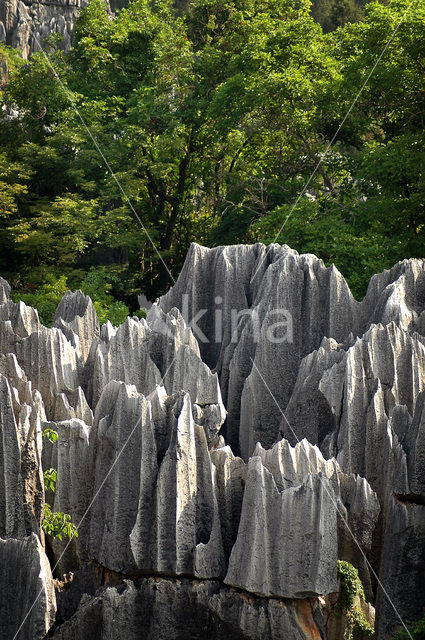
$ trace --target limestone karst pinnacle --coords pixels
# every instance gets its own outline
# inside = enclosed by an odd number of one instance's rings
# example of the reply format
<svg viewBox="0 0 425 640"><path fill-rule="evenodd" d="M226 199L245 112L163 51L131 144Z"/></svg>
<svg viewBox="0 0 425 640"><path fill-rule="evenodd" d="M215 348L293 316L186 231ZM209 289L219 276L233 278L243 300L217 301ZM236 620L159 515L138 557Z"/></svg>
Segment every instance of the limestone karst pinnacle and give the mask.
<svg viewBox="0 0 425 640"><path fill-rule="evenodd" d="M317 639L325 637L321 597L337 591L337 559L349 561L358 569L369 602L376 606L376 638L383 640L401 623L376 579L377 575L402 619L420 618L425 601L424 385L425 377L425 261L409 259L372 278L366 297L357 303L340 273L311 255L300 255L286 246L256 244L207 249L193 244L176 285L150 309L145 321L130 317L121 327L99 326L93 305L81 292L66 294L58 307L52 329L41 325L36 310L10 300L10 286L0 277L0 602L1 638L13 638L22 622L19 638L67 638L164 638ZM40 523L46 498L54 510L70 513L80 532L72 542L44 539ZM285 310L286 339L273 343L270 332L278 310ZM56 467L58 478L55 494L45 496L42 470ZM46 426L59 432L55 444L41 438Z"/></svg>
<svg viewBox="0 0 425 640"><path fill-rule="evenodd" d="M45 38L53 34L61 35L61 46L65 49L69 49L71 45L75 21L81 9L88 4L88 0L49 0L24 2L23 0L0 0L0 41L17 48L21 51L23 58L26 59L33 53L40 50L44 45Z"/></svg>

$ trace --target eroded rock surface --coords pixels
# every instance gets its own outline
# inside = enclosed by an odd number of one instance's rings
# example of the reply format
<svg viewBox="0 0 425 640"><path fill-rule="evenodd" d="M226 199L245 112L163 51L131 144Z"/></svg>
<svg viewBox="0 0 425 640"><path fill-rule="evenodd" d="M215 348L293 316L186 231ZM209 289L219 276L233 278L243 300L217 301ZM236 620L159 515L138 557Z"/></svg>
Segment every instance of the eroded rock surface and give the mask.
<svg viewBox="0 0 425 640"><path fill-rule="evenodd" d="M6 639L15 637L41 640L54 622L56 609L56 601L53 581L48 560L36 534L20 539L11 538L7 539L0 539L0 605L1 637Z"/></svg>
<svg viewBox="0 0 425 640"><path fill-rule="evenodd" d="M139 579L136 583L126 579L118 585L100 589L92 596L84 595L76 612L52 635L57 640L84 640L89 637L94 640L113 640L119 638L155 640L164 639L179 640L183 638L217 640L263 640L269 637L278 640L323 640L323 619L317 600L309 599L292 601L259 598L225 586L221 582L184 579L176 580L156 577Z"/></svg>
<svg viewBox="0 0 425 640"><path fill-rule="evenodd" d="M267 448L284 435L293 445L303 437L320 446L325 457L336 456L343 473L364 476L370 484L368 488L357 485L357 508L351 503L351 529L368 549L373 572L347 530L344 541L340 540L340 558L345 554L359 569L369 595L376 581L370 577L375 572L382 577L385 588L401 614L412 618L420 616L425 598L422 582L424 549L423 539L424 495L421 483L414 491L419 461L423 456L422 431L419 417L424 377L424 337L425 265L423 260L406 260L373 277L364 300L360 304L353 299L343 278L334 267L327 268L313 256L300 256L287 247L254 245L208 249L193 244L177 284L159 302L164 311L176 305L189 321L194 318L208 342L197 333L202 356L218 372L228 415L224 428L226 440L247 460L253 453L258 440ZM385 594L377 588L377 637L383 637L400 623ZM288 312L292 322L292 335L284 325L284 339L279 345L270 340L270 327L282 309ZM372 488L379 498L379 517L375 531L376 505L358 508ZM223 327L222 341L215 341L218 317ZM403 565L408 567L411 589L406 587Z"/></svg>
<svg viewBox="0 0 425 640"><path fill-rule="evenodd" d="M0 0L0 40L11 46L19 48L25 60L43 46L45 38L53 34L58 34L62 37L61 46L65 49L69 49L71 45L75 21L81 9L88 4L88 0L63 0L36 2L24 2L20 0Z"/></svg>
<svg viewBox="0 0 425 640"><path fill-rule="evenodd" d="M55 511L69 513L80 534L73 541L47 539L47 549L58 576L71 571L60 591L60 607L52 633L54 638L182 638L323 638L319 598L337 590L337 559L348 560L358 569L369 601L376 606L377 639L382 640L400 624L386 593L404 619L420 618L424 604L425 536L425 266L422 260L405 261L372 278L365 300L356 303L340 273L311 255L300 256L287 247L255 245L207 249L193 244L177 284L150 309L145 321L130 317L122 326L99 325L92 302L80 292L66 294L58 307L52 329L42 326L35 309L11 301L9 284L0 278L0 536L5 539L0 568L15 566L31 585L46 573L45 586L53 580L44 555L41 523L45 499ZM53 599L47 596L36 605L37 627L46 631L54 619ZM56 492L44 494L43 470L57 468ZM53 444L41 436L46 428L59 433ZM17 589L9 569L0 578ZM17 594L23 608L29 592Z"/></svg>

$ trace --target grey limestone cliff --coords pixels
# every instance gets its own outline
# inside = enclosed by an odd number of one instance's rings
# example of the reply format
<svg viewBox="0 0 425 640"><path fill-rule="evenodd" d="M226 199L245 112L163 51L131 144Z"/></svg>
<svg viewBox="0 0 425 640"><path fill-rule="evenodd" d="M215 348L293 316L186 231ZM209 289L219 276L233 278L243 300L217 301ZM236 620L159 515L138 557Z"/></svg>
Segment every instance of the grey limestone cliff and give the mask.
<svg viewBox="0 0 425 640"><path fill-rule="evenodd" d="M129 318L119 327L99 324L92 302L80 292L66 294L58 307L52 328L42 326L35 309L11 301L9 284L0 278L0 518L2 590L16 591L16 604L1 601L13 631L27 613L38 635L23 630L22 638L41 637L49 628L52 638L213 638L323 640L322 598L337 590L337 559L349 561L358 569L368 600L376 606L376 638L383 640L400 624L389 597L403 619L419 618L424 605L425 497L425 267L422 260L405 261L372 278L365 300L357 303L340 273L311 255L300 256L284 245L208 248L193 245L176 285L150 309L146 319ZM45 500L57 511L70 514L80 534L71 541L45 538L41 525ZM55 493L44 491L43 471L56 468L58 476ZM44 553L48 553L57 581L57 614L52 589L52 573ZM53 444L41 436L46 428L56 430L59 439ZM38 588L40 596L29 613L31 597Z"/></svg>
<svg viewBox="0 0 425 640"><path fill-rule="evenodd" d="M0 0L0 40L11 46L18 48L25 59L44 46L45 38L53 34L58 34L61 38L61 47L68 50L71 46L75 21L82 7L88 4L88 0L46 0L33 2L18 0Z"/></svg>
<svg viewBox="0 0 425 640"><path fill-rule="evenodd" d="M10 538L6 539L0 539L0 602L1 638L30 638L34 640L41 640L54 622L56 609L56 601L53 581L48 560L37 536L33 535L19 539Z"/></svg>

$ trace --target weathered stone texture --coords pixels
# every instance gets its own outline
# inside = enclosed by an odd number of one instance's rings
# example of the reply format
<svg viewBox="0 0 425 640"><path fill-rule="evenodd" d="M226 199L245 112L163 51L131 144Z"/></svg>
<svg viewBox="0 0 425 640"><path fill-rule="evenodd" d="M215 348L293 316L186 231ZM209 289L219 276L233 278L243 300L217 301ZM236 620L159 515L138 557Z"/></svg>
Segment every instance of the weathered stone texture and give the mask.
<svg viewBox="0 0 425 640"><path fill-rule="evenodd" d="M53 581L48 560L37 536L33 535L20 539L10 538L6 540L0 539L0 602L1 638L13 639L17 633L19 638L27 638L33 640L41 640L54 622L56 607L56 601Z"/></svg>
<svg viewBox="0 0 425 640"><path fill-rule="evenodd" d="M179 640L183 638L217 640L265 640L323 640L323 621L318 603L314 599L294 601L258 598L225 586L221 582L183 579L177 580L156 577L142 579L134 583L126 580L119 586L106 588L92 596L84 596L75 614L53 634L54 640L82 640L88 638L95 640L114 640L118 638L156 640L162 639Z"/></svg>
<svg viewBox="0 0 425 640"><path fill-rule="evenodd" d="M358 568L368 598L376 605L377 640L384 640L399 624L386 592L404 619L421 617L424 604L425 510L425 266L422 260L405 261L372 278L365 300L356 303L340 273L311 255L300 256L286 246L259 245L209 248L193 245L176 285L150 309L146 319L130 318L119 327L99 324L92 302L80 292L66 294L59 305L52 329L41 325L36 310L10 300L10 286L0 278L0 502L1 568L15 565L17 577L27 570L31 586L42 571L52 581L41 547L43 536L40 526L45 498L55 510L68 512L79 527L79 537L70 543L48 540L48 550L59 572L74 571L65 586L54 638L163 638L320 639L321 629L319 597L337 590L337 558L349 561ZM53 620L53 602L47 595L36 610L45 631ZM58 469L56 493L44 496L43 468ZM59 432L55 445L41 439L45 427ZM90 567L105 577L103 583L87 577ZM0 579L18 589L8 568ZM8 10L7 29L14 26L13 1ZM17 594L24 606L29 591Z"/></svg>
<svg viewBox="0 0 425 640"><path fill-rule="evenodd" d="M24 2L20 0L0 0L0 39L8 45L18 48L25 59L42 47L46 37L56 33L62 37L61 44L62 48L68 50L71 46L75 21L82 7L89 3L85 0L61 0L37 2Z"/></svg>

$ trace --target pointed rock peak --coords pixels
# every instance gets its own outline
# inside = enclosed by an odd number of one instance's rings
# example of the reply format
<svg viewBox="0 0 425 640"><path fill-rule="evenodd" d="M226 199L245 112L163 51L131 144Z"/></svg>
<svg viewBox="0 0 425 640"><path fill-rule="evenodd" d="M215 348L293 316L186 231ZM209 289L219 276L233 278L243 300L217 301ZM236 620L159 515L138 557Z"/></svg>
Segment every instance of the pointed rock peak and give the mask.
<svg viewBox="0 0 425 640"><path fill-rule="evenodd" d="M102 325L100 335L100 340L103 342L109 342L116 334L116 329L109 320L104 324Z"/></svg>
<svg viewBox="0 0 425 640"><path fill-rule="evenodd" d="M67 291L62 298L56 310L54 321L55 322L60 318L66 322L71 322L78 316L82 317L86 316L94 320L97 318L93 303L90 297L85 295L80 289L75 292Z"/></svg>
<svg viewBox="0 0 425 640"><path fill-rule="evenodd" d="M10 298L11 287L7 281L0 276L0 305L6 303Z"/></svg>

